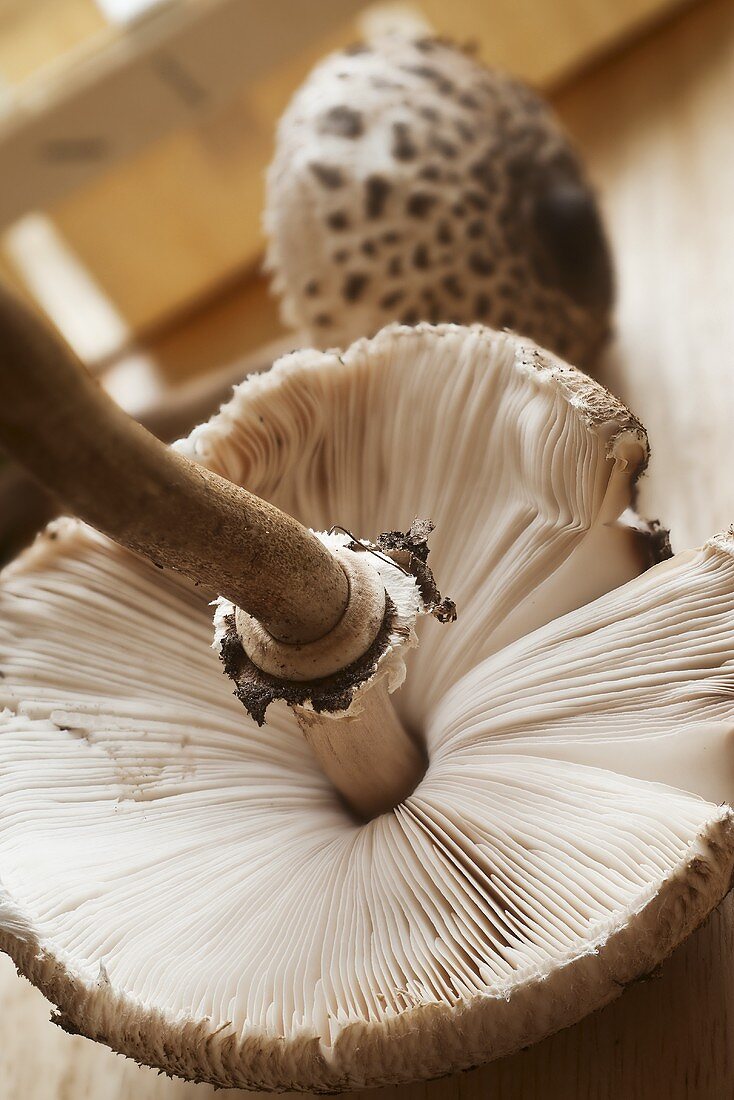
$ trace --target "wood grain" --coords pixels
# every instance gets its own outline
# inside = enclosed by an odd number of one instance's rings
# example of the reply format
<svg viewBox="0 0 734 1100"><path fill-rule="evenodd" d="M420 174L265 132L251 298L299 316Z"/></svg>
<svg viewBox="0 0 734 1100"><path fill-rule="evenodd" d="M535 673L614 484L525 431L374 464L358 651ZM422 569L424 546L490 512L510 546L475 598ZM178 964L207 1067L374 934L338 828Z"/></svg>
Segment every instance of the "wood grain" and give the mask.
<svg viewBox="0 0 734 1100"><path fill-rule="evenodd" d="M605 377L647 423L653 446L653 462L642 492L642 509L669 520L677 548L697 542L734 520L734 166L731 124L734 95L734 6L727 0L700 4L664 30L566 90L556 104L585 149L604 196L619 264L620 296L617 345L605 365ZM361 1100L713 1100L727 1100L734 1095L734 907L729 900L663 967L658 976L629 990L617 1003L570 1029L508 1060L440 1082L361 1094ZM2 961L0 968L0 1012L3 1022L0 1055L0 1095L10 1100L201 1100L214 1095L208 1087L168 1081L80 1038L70 1038L48 1024L49 1005Z"/></svg>

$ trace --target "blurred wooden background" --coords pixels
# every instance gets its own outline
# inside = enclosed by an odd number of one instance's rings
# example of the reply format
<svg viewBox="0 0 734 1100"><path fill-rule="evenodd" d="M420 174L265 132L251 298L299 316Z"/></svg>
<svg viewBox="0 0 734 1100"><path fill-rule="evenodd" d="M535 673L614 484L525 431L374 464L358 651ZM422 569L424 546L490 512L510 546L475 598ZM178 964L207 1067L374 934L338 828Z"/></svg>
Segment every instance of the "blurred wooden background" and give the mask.
<svg viewBox="0 0 734 1100"><path fill-rule="evenodd" d="M484 58L548 88L679 5L681 0L456 0L414 0L409 4L367 4L365 0L281 0L267 5L253 0L184 0L151 6L150 13L127 28L105 25L95 0L0 0L0 73L8 84L6 112L0 119L0 226L38 208L48 215L61 241L81 262L119 314L128 335L147 336L174 322L202 300L222 293L257 267L262 248L261 217L264 169L270 157L275 123L290 95L317 58L327 50L361 36L366 21L396 9L413 12L441 33L478 44ZM16 265L23 238L17 231L5 241L6 263Z"/></svg>
<svg viewBox="0 0 734 1100"><path fill-rule="evenodd" d="M661 3L506 0L492 5L456 0L445 6L426 2L425 11L454 13L459 33L482 37L485 54L550 86L556 107L579 142L602 194L618 264L619 290L616 343L603 365L603 380L631 404L648 428L654 456L642 493L641 510L670 524L675 548L695 544L734 521L734 10L731 0L706 0L671 11ZM218 205L229 156L227 133L257 144L264 162L274 115L308 60L303 56L247 100L247 111L261 110L257 125L231 106L206 124L168 134L54 203L46 213L79 270L80 286L113 386L148 386L163 396L207 369L224 368L259 342L278 334L278 322L256 270L260 243L256 228L260 183L236 201ZM729 900L653 979L627 992L616 1004L530 1050L483 1069L435 1083L363 1094L378 1100L656 1100L723 1100L734 1095L734 911ZM209 1087L169 1081L81 1038L71 1038L48 1023L50 1006L2 960L0 964L0 1097L4 1100L201 1100L214 1095ZM0 7L0 68L8 81L23 75L43 58L44 27L56 26L60 44L85 37L93 23L107 35L97 11L87 0L46 0L26 22L20 1ZM191 236L179 240L164 210L157 226L152 211L170 201L169 168L191 171L201 190L192 213L185 194L171 218L192 218ZM13 72L5 59L13 7L29 61ZM49 248L47 226L27 220L14 246ZM222 231L206 235L206 197ZM199 271L184 289L166 271ZM71 21L56 23L54 13L67 3ZM334 39L354 34L350 27L329 30ZM139 193L142 178L154 197Z"/></svg>

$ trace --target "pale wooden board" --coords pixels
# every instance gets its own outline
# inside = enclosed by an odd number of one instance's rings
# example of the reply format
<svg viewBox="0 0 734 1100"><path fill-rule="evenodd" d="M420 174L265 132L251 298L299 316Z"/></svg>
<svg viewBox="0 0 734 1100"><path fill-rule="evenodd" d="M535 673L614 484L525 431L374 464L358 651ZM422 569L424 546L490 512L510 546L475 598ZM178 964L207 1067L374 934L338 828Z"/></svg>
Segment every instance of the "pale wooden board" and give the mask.
<svg viewBox="0 0 734 1100"><path fill-rule="evenodd" d="M677 547L693 544L734 519L734 195L734 144L730 138L734 90L734 7L720 1L707 3L573 87L558 99L558 106L586 150L597 180L602 184L620 270L619 341L605 374L647 424L653 444L653 463L641 495L644 509L669 519ZM726 1100L734 1094L734 909L729 901L662 969L659 976L628 991L616 1004L526 1052L483 1069L431 1084L361 1094L363 1100L700 1100ZM68 1037L47 1023L50 1008L39 994L13 975L7 959L0 967L0 1095L3 1100L199 1100L214 1095L209 1088L168 1081L82 1039Z"/></svg>
<svg viewBox="0 0 734 1100"><path fill-rule="evenodd" d="M324 51L355 36L351 19L366 0L322 0L308 9L300 0L281 0L265 5L229 0L176 0L176 4L160 5L128 31L115 28L79 43L74 51L15 90L10 106L0 117L0 227L5 228L29 210L49 209L61 234L136 334L166 320L174 312L197 301L255 262L262 249L263 173L272 151L275 122L291 91Z"/></svg>
<svg viewBox="0 0 734 1100"><path fill-rule="evenodd" d="M0 0L0 79L3 83L16 84L104 29L105 21L94 0Z"/></svg>
<svg viewBox="0 0 734 1100"><path fill-rule="evenodd" d="M557 85L614 43L631 36L666 12L683 5L687 0L571 0L493 0L483 3L471 0L415 0L416 4L438 31L459 41L476 42L485 60L522 76L530 82L548 88Z"/></svg>
<svg viewBox="0 0 734 1100"><path fill-rule="evenodd" d="M240 127L247 136L250 117L244 100L258 81L268 83L282 67L298 69L298 56L310 49L319 57L335 28L344 27L368 0L321 0L306 11L299 0L278 0L274 5L257 5L236 0L144 0L145 10L124 26L111 26L82 40L5 93L5 108L0 116L0 224L7 225L30 210L46 208L101 176L109 179L116 166L162 138L210 126L220 109L234 102L240 113ZM15 20L3 30L0 1L0 62L13 54ZM132 182L145 194L146 180L139 170ZM203 192L198 199L211 212L210 196ZM242 170L257 172L257 165L242 161ZM168 169L180 188L175 162Z"/></svg>

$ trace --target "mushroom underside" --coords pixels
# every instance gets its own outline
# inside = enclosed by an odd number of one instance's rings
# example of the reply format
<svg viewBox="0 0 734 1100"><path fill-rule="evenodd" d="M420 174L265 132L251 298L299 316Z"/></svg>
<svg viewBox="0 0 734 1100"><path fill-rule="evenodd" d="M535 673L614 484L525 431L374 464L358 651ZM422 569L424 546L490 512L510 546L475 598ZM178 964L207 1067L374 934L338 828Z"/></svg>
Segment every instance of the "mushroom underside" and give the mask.
<svg viewBox="0 0 734 1100"><path fill-rule="evenodd" d="M734 557L727 537L644 572L655 536L625 511L647 450L639 424L599 387L526 343L482 329L390 330L343 353L301 353L239 388L228 408L179 446L319 529L337 523L368 536L428 513L436 523L431 564L459 607L459 623L443 631L427 621L395 703L405 723L426 741L429 769L413 794L392 812L360 825L352 819L317 766L289 710L276 703L259 729L230 694L211 644L210 596L138 559L73 521L58 522L2 577L0 656L0 945L59 1008L59 1023L169 1072L226 1086L327 1091L435 1076L507 1053L580 1018L657 965L708 913L730 886L734 836L728 802L734 693Z"/></svg>

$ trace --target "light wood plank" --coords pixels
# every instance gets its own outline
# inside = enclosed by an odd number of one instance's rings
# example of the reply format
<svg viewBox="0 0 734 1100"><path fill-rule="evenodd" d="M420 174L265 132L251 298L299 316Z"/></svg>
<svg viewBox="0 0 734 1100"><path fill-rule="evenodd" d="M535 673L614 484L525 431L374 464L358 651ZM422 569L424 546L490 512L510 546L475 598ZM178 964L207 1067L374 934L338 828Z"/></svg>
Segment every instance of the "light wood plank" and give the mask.
<svg viewBox="0 0 734 1100"><path fill-rule="evenodd" d="M186 127L205 125L215 110L241 96L254 82L347 19L366 0L323 0L305 16L300 0L279 0L278 6L243 4L238 0L178 0L169 4L154 3L126 28L110 27L15 88L0 119L0 155L2 166L0 193L0 222L5 224L35 208L43 207L96 177L109 173L119 162L164 135Z"/></svg>
<svg viewBox="0 0 734 1100"><path fill-rule="evenodd" d="M279 0L275 6L244 4L237 0L181 0L158 8L128 31L109 28L97 50L84 43L68 62L16 89L12 107L0 119L0 223L7 224L30 209L51 207L59 232L136 333L163 322L171 313L200 299L256 261L262 246L263 171L271 155L275 120L293 88L325 49L354 35L348 20L366 0L320 0L316 9L307 9L297 0Z"/></svg>
<svg viewBox="0 0 734 1100"><path fill-rule="evenodd" d="M443 0L418 0L418 5L429 21L440 32L461 41L477 42L484 59L545 88L555 87L615 43L631 38L664 14L680 6L686 0L674 0L663 3L658 0L563 0L554 4L541 0L495 0L490 4L481 4L473 0L453 0L449 5Z"/></svg>
<svg viewBox="0 0 734 1100"><path fill-rule="evenodd" d="M94 0L0 0L0 79L7 84L17 84L45 66L58 60L60 56L104 30L106 22Z"/></svg>

